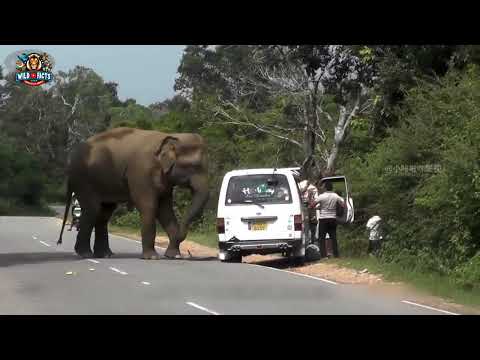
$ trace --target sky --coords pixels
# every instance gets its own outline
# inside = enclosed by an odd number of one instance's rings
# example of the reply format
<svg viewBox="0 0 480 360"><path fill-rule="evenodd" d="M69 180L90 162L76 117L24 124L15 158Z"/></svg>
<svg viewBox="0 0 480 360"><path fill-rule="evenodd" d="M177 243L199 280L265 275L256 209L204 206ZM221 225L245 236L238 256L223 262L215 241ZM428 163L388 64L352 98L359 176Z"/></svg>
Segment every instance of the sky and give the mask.
<svg viewBox="0 0 480 360"><path fill-rule="evenodd" d="M37 49L45 51L54 58L55 63L53 72L60 70L65 71L73 69L77 64L91 68L106 81L113 81L119 84L117 89L120 100L133 97L139 104L146 105L172 97L175 93L173 88L178 68L185 46L183 45L46 45L0 45L0 63L3 67L5 59L13 52L26 49Z"/></svg>

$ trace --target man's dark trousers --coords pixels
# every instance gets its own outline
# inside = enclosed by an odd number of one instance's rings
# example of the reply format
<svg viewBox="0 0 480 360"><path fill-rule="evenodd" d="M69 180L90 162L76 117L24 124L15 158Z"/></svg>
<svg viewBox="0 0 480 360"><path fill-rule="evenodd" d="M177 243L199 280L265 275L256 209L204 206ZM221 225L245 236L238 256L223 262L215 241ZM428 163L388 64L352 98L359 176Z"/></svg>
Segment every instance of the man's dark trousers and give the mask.
<svg viewBox="0 0 480 360"><path fill-rule="evenodd" d="M334 257L339 257L337 240L336 235L336 226L337 228L336 219L319 219L319 244L320 252L322 257L327 257L325 237L328 232L332 244L332 248Z"/></svg>

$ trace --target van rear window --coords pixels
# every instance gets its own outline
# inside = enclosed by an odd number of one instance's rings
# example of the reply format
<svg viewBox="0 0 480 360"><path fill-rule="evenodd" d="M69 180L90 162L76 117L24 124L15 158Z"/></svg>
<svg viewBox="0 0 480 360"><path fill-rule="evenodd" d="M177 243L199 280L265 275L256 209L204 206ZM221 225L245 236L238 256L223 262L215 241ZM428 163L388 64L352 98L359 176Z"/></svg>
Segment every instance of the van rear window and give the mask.
<svg viewBox="0 0 480 360"><path fill-rule="evenodd" d="M257 174L255 175L233 176L229 181L227 189L225 204L228 205L238 204L259 203L275 204L292 203L291 191L286 176L281 174L269 175L271 174Z"/></svg>

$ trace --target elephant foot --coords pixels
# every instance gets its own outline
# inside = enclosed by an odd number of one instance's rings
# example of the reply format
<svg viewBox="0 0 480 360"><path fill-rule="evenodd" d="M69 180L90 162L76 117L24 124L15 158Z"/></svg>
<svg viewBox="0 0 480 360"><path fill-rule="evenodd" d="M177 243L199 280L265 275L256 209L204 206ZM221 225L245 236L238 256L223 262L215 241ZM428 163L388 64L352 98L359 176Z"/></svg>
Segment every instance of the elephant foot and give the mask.
<svg viewBox="0 0 480 360"><path fill-rule="evenodd" d="M85 258L92 258L94 254L90 251L76 251L76 252L80 257Z"/></svg>
<svg viewBox="0 0 480 360"><path fill-rule="evenodd" d="M109 249L102 251L94 251L93 256L96 258L109 258L113 256L115 254Z"/></svg>
<svg viewBox="0 0 480 360"><path fill-rule="evenodd" d="M160 258L159 254L154 250L149 250L151 251L144 251L142 254L142 259L149 260L159 260Z"/></svg>
<svg viewBox="0 0 480 360"><path fill-rule="evenodd" d="M93 257L93 254L90 248L91 247L78 246L76 244L74 249L75 251L80 257L85 258L89 258Z"/></svg>
<svg viewBox="0 0 480 360"><path fill-rule="evenodd" d="M169 246L165 252L164 256L167 258L172 259L181 259L182 257L179 249L171 248Z"/></svg>

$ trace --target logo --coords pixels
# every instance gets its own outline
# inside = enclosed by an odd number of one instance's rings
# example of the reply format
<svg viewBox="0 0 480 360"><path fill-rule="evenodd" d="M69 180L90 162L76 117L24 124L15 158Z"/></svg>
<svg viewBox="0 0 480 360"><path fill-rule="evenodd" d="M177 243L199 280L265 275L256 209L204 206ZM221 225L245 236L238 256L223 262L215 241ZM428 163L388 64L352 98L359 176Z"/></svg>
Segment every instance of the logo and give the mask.
<svg viewBox="0 0 480 360"><path fill-rule="evenodd" d="M53 80L53 76L52 72L53 63L48 54L44 52L21 52L20 54L16 54L16 59L15 63L16 71L15 77L17 82L21 82L27 85L34 86L39 86Z"/></svg>

